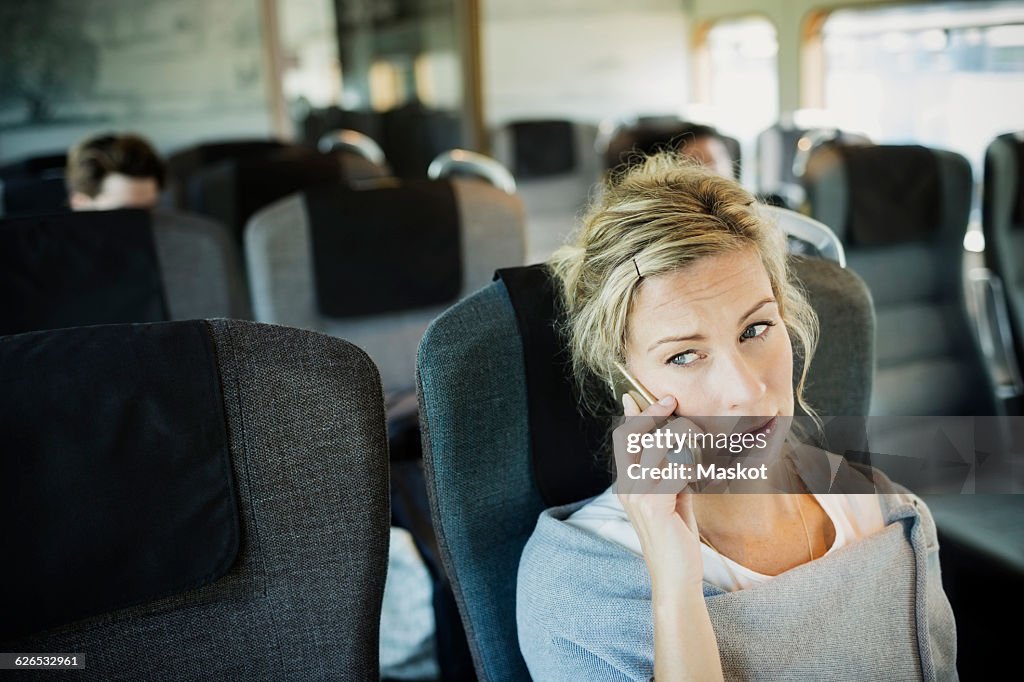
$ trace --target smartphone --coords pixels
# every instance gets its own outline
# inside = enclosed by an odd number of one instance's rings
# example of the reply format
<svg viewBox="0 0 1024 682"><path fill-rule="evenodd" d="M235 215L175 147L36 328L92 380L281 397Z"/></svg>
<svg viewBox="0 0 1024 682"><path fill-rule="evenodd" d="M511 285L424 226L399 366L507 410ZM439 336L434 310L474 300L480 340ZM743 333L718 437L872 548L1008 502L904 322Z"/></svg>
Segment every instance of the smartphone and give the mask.
<svg viewBox="0 0 1024 682"><path fill-rule="evenodd" d="M620 399L622 394L627 393L632 397L642 411L646 409L657 401L656 397L634 377L622 363L616 361L615 366L619 370L621 381L616 383L616 397Z"/></svg>

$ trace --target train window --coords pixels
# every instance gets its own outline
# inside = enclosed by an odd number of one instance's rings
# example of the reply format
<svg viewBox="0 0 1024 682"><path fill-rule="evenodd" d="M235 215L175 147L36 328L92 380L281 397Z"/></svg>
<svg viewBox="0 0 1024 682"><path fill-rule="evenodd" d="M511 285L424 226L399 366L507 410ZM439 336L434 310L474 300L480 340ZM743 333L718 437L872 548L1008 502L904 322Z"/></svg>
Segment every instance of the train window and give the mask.
<svg viewBox="0 0 1024 682"><path fill-rule="evenodd" d="M290 106L325 107L339 104L341 100L341 69L338 52L334 4L329 0L317 0L303 3L283 2L277 3L280 28L282 84L283 94Z"/></svg>
<svg viewBox="0 0 1024 682"><path fill-rule="evenodd" d="M704 120L713 124L724 133L735 137L740 141L744 158L753 159L757 134L777 121L779 115L778 50L778 40L775 25L765 17L752 16L740 18L714 21L698 29L695 38L694 105L687 108L689 118ZM745 177L755 164L745 164ZM746 183L751 184L754 178L744 177Z"/></svg>
<svg viewBox="0 0 1024 682"><path fill-rule="evenodd" d="M369 94L371 107L378 112L387 111L397 107L402 104L408 99L407 78L408 67L396 60L381 59L374 62L369 68L368 79Z"/></svg>
<svg viewBox="0 0 1024 682"><path fill-rule="evenodd" d="M966 156L972 163L976 179L980 179L985 147L996 135L1020 128L1024 102L1024 7L1020 3L983 2L863 9L845 9L832 12L820 25L823 105L834 115L840 127L864 131L875 141L886 143L916 143L954 150Z"/></svg>

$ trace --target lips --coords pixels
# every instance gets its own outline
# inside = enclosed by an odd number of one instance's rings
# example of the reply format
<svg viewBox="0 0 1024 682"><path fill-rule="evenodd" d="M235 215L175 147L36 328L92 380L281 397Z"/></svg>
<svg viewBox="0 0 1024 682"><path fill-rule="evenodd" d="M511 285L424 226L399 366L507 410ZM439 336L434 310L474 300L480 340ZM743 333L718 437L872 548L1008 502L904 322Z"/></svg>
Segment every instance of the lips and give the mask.
<svg viewBox="0 0 1024 682"><path fill-rule="evenodd" d="M773 432L777 424L777 415L776 415L753 427L743 432L754 435L763 434L766 436Z"/></svg>

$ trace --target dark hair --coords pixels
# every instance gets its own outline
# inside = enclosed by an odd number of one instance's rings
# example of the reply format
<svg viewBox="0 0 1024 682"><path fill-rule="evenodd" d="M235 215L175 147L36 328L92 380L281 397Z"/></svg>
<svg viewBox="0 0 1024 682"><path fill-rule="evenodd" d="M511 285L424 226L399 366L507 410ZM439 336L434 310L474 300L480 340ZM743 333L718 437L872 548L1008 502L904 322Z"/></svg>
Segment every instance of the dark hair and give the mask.
<svg viewBox="0 0 1024 682"><path fill-rule="evenodd" d="M92 198L99 194L104 178L111 174L120 174L135 178L154 178L159 188L163 188L165 176L164 164L148 141L138 135L109 133L85 139L74 146L69 152L66 173L66 178L69 191L82 193Z"/></svg>

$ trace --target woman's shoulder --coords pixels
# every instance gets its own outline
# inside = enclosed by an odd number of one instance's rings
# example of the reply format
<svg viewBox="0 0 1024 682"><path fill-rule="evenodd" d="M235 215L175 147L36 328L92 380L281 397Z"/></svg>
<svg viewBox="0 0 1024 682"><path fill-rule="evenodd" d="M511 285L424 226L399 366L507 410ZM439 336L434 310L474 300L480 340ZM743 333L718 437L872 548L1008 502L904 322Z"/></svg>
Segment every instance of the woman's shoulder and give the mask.
<svg viewBox="0 0 1024 682"><path fill-rule="evenodd" d="M527 586L534 590L553 582L557 584L557 589L563 594L572 588L571 582L581 577L601 576L603 584L610 589L612 585L638 585L637 578L647 578L646 567L641 557L621 546L586 529L586 521L597 507L590 504L599 498L590 499L546 509L539 516L535 527L522 553L519 570L520 592Z"/></svg>
<svg viewBox="0 0 1024 682"><path fill-rule="evenodd" d="M542 511L521 556L517 586L516 613L519 642L532 674L543 679L566 679L597 676L603 679L647 679L650 653L643 643L652 641L649 576L643 559L615 542L593 534L569 521L573 513L583 508L587 500Z"/></svg>

